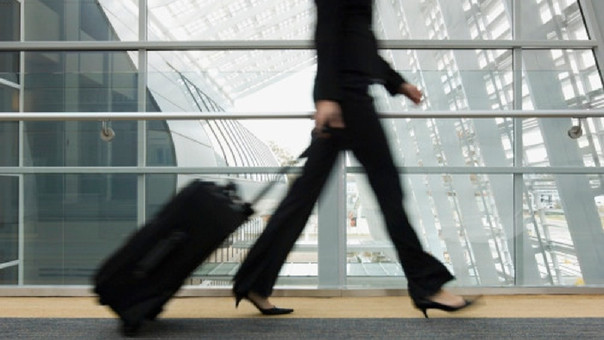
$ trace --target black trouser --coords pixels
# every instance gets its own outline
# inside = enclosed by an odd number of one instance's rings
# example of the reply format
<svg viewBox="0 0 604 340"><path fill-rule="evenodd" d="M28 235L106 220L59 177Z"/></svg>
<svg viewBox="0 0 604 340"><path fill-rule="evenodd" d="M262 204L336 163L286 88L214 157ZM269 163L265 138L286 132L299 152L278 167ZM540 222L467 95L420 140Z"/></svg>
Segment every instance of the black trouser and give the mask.
<svg viewBox="0 0 604 340"><path fill-rule="evenodd" d="M367 94L367 86L356 79L343 89L342 111L346 127L342 136L334 134L329 138L317 138L312 142L302 174L293 184L288 193L270 219L265 229L252 248L234 278L234 293L245 296L251 290L264 297L270 296L283 263L302 232L340 151L345 148L351 149L358 160L364 167L371 186L377 197L389 235L396 249L408 282L409 291L412 296L421 297L432 295L453 277L442 263L424 251L416 234L409 222L402 204L403 196L399 175L393 161L383 128L375 111L372 98Z"/></svg>

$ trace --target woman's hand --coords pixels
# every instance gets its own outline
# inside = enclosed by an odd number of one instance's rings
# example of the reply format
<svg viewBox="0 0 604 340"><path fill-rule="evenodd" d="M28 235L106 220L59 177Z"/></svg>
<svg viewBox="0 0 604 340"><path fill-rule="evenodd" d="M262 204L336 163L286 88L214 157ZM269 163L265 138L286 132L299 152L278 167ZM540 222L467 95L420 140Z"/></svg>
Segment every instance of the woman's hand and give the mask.
<svg viewBox="0 0 604 340"><path fill-rule="evenodd" d="M420 103L423 97L423 94L416 86L409 83L402 83L399 89L399 93L404 95L417 105L418 104Z"/></svg>
<svg viewBox="0 0 604 340"><path fill-rule="evenodd" d="M322 134L325 128L344 128L345 126L342 117L342 112L340 104L338 102L330 100L320 100L315 103L316 111L314 115L315 125L315 131L320 135Z"/></svg>

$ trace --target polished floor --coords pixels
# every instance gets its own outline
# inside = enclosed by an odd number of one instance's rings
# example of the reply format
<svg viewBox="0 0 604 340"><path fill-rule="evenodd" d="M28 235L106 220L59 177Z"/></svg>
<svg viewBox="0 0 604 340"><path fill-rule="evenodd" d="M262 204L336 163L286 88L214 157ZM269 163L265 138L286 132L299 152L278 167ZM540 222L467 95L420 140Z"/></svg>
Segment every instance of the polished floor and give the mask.
<svg viewBox="0 0 604 340"><path fill-rule="evenodd" d="M604 318L604 295L488 295L481 298L475 307L455 313L448 313L437 311L430 311L431 318L447 318L451 317L466 318ZM422 317L421 313L413 307L407 296L384 296L383 297L274 297L271 302L279 306L295 308L295 313L277 318L415 318ZM94 297L0 297L0 318L114 318L115 316L108 308L99 305ZM250 318L263 317L248 303L242 302L239 308L235 308L233 299L229 297L177 297L167 304L161 318Z"/></svg>

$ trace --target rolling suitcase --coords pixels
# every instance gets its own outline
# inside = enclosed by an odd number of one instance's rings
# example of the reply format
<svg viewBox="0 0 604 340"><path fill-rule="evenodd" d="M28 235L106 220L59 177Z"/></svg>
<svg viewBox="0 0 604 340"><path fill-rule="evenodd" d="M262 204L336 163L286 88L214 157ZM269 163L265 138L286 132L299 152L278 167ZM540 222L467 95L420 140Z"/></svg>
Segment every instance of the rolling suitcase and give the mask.
<svg viewBox="0 0 604 340"><path fill-rule="evenodd" d="M98 295L100 304L108 306L121 318L123 335L134 335L144 320L154 320L161 312L164 305L179 289L187 277L245 221L253 212L251 204L244 202L238 197L234 184L221 185L196 179L186 186L160 210L158 214L137 231L115 252L103 263L94 276L94 292ZM267 186L259 196L268 190Z"/></svg>

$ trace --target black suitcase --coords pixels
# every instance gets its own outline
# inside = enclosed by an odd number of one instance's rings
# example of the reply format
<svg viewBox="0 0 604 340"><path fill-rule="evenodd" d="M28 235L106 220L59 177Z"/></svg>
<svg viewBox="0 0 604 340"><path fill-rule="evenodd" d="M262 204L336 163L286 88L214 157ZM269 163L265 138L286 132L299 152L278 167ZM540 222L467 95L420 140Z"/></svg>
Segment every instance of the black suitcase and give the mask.
<svg viewBox="0 0 604 340"><path fill-rule="evenodd" d="M180 288L187 277L245 221L253 212L250 204L242 201L237 194L234 184L220 185L210 182L195 180L179 191L177 195L166 204L155 217L134 233L125 243L104 262L94 276L94 292L98 295L100 304L109 306L122 320L122 330L125 335L134 335L144 320L154 320L161 312L164 305Z"/></svg>

